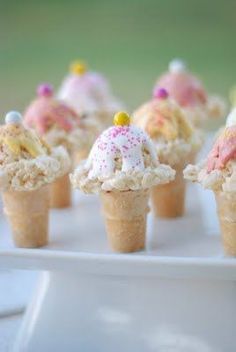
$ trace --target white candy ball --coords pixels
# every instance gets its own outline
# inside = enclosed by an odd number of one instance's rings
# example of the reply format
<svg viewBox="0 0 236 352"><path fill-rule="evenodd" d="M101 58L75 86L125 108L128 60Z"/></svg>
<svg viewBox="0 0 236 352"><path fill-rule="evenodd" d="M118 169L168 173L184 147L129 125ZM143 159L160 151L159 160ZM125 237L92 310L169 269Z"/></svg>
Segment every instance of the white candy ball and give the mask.
<svg viewBox="0 0 236 352"><path fill-rule="evenodd" d="M11 111L7 113L5 117L5 123L8 124L21 124L22 120L22 117L20 113L16 111Z"/></svg>
<svg viewBox="0 0 236 352"><path fill-rule="evenodd" d="M234 125L236 125L236 108L234 108L230 113L227 118L226 121L226 127L230 127Z"/></svg>
<svg viewBox="0 0 236 352"><path fill-rule="evenodd" d="M177 73L182 72L186 70L186 66L184 62L185 61L183 61L179 59L176 59L172 60L169 64L169 71L172 73Z"/></svg>

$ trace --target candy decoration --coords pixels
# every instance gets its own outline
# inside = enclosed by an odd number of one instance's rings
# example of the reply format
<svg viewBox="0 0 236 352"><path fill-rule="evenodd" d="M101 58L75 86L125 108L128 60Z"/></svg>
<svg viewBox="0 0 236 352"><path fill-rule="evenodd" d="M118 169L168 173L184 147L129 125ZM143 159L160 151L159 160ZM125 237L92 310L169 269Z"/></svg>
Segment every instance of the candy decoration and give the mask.
<svg viewBox="0 0 236 352"><path fill-rule="evenodd" d="M155 88L153 94L154 98L163 99L167 99L169 94L168 93L166 89L162 88Z"/></svg>
<svg viewBox="0 0 236 352"><path fill-rule="evenodd" d="M84 63L80 61L76 61L71 64L70 69L71 73L79 75L83 75L87 70L87 65Z"/></svg>
<svg viewBox="0 0 236 352"><path fill-rule="evenodd" d="M185 61L183 61L179 59L176 59L172 60L169 64L169 71L172 73L178 73L182 72L186 70L186 66L184 62Z"/></svg>
<svg viewBox="0 0 236 352"><path fill-rule="evenodd" d="M53 89L52 85L51 85L48 83L43 83L39 85L37 89L37 95L40 97L51 97L53 94Z"/></svg>
<svg viewBox="0 0 236 352"><path fill-rule="evenodd" d="M22 117L20 113L16 111L11 111L7 113L5 117L5 123L8 124L21 124L22 120Z"/></svg>
<svg viewBox="0 0 236 352"><path fill-rule="evenodd" d="M114 120L114 125L119 126L126 126L130 125L130 119L129 115L125 112L119 112L115 114L114 118L113 122Z"/></svg>

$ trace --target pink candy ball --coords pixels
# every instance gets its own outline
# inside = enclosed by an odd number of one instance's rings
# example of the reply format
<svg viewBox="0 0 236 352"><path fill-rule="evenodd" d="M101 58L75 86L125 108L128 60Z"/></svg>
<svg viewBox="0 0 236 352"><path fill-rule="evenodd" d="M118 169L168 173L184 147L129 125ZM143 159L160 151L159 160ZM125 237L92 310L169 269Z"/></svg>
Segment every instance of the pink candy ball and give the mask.
<svg viewBox="0 0 236 352"><path fill-rule="evenodd" d="M168 97L168 93L166 89L162 88L155 88L153 94L154 98L163 99L169 98Z"/></svg>
<svg viewBox="0 0 236 352"><path fill-rule="evenodd" d="M53 95L53 89L52 85L51 85L48 83L43 83L39 85L37 89L37 94L38 96L49 97Z"/></svg>

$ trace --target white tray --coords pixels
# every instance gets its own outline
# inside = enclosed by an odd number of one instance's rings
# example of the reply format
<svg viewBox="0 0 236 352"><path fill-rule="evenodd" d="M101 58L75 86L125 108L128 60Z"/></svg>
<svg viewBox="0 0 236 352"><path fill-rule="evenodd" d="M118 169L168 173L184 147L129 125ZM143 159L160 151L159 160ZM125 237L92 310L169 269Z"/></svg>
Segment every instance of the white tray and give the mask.
<svg viewBox="0 0 236 352"><path fill-rule="evenodd" d="M185 217L173 220L165 220L155 219L150 213L148 217L147 244L145 251L129 254L114 254L109 248L100 211L99 199L95 196L80 196L73 208L64 210L55 210L51 211L50 228L50 245L41 249L19 249L14 247L6 220L2 217L0 221L1 234L0 239L0 266L29 269L52 270L74 270L82 272L134 275L138 265L138 273L142 272L148 275L182 275L212 276L236 279L236 260L224 257L220 241L218 225L215 210L215 202L211 192L203 191L196 185L189 185L187 196L187 209Z"/></svg>

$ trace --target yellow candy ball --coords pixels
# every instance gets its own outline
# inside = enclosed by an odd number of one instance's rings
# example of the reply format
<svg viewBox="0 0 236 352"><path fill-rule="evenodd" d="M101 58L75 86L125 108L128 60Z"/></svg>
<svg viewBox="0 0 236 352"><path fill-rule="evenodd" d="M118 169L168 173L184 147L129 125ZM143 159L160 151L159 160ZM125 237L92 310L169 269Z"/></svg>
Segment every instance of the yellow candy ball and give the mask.
<svg viewBox="0 0 236 352"><path fill-rule="evenodd" d="M114 120L114 125L121 126L131 125L130 124L130 119L129 115L125 112L119 112L115 114L114 118L113 122Z"/></svg>
<svg viewBox="0 0 236 352"><path fill-rule="evenodd" d="M87 70L87 68L86 64L80 61L76 61L71 64L70 69L71 73L77 74L80 75L84 74Z"/></svg>

